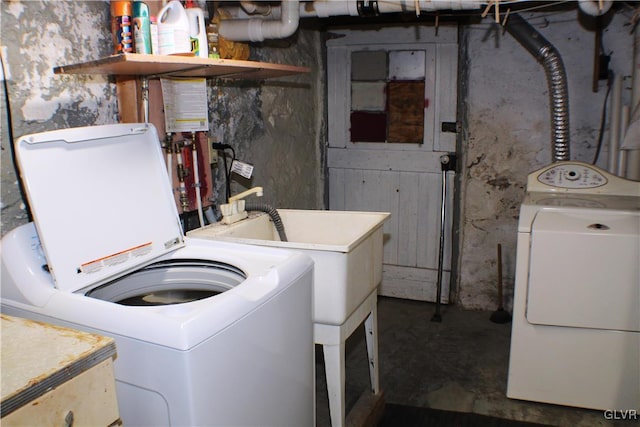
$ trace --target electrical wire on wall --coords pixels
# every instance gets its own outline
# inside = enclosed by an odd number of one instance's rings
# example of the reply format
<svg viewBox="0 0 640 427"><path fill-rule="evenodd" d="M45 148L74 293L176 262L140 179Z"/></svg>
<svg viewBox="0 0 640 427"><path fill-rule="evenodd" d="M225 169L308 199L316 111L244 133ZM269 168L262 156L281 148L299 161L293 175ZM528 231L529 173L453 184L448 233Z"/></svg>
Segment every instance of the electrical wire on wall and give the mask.
<svg viewBox="0 0 640 427"><path fill-rule="evenodd" d="M603 103L600 125L594 158L592 164L596 164L599 158L602 148L607 115L607 105L615 75L613 71L609 68L610 56L605 51L602 39L601 31L601 19L598 15L597 20L598 27L596 39L597 46L596 46L598 58L596 60L596 66L594 72L594 85L593 89L595 93L597 90L598 80L602 80L606 76L607 83L607 87Z"/></svg>
<svg viewBox="0 0 640 427"><path fill-rule="evenodd" d="M230 177L231 173L231 167L236 157L235 151L233 147L227 144L219 143L212 143L212 148L223 152L223 163L225 179L225 188L226 192L225 197L225 202L228 204L231 193L230 183L231 179ZM228 166L227 161L226 150L231 150L232 154L231 165Z"/></svg>
<svg viewBox="0 0 640 427"><path fill-rule="evenodd" d="M595 154L592 163L594 166L597 162L602 148L604 132L605 127L606 123L607 109L607 104L614 76L613 72L609 70L609 76L607 80L607 88L604 99L598 139Z"/></svg>
<svg viewBox="0 0 640 427"><path fill-rule="evenodd" d="M7 69L5 62L4 54L0 54L1 68L2 75L1 76L3 83L5 98L5 102L7 117L7 130L12 162L16 174L20 196L25 206L25 209L27 213L27 217L29 222L33 221L33 218L30 206L27 199L21 172L20 171L17 161L14 143L13 128L8 82L8 76Z"/></svg>

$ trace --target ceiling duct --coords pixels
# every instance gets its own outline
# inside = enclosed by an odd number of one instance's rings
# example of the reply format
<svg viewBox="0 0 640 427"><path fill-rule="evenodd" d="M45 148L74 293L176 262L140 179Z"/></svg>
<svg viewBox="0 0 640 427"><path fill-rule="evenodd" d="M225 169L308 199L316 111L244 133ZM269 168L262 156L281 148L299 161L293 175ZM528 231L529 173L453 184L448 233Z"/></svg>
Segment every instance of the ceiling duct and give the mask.
<svg viewBox="0 0 640 427"><path fill-rule="evenodd" d="M511 14L506 24L506 30L542 64L545 70L548 82L551 106L553 162L570 160L570 148L569 105L566 73L562 59L558 51L536 30L518 14Z"/></svg>

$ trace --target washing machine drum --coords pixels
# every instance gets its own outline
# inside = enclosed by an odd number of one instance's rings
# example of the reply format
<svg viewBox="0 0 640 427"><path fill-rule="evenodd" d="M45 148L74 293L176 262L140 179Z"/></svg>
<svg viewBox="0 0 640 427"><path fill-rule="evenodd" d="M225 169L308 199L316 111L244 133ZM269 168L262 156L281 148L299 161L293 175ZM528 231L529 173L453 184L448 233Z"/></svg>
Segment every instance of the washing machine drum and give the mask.
<svg viewBox="0 0 640 427"><path fill-rule="evenodd" d="M155 263L89 291L86 295L90 297L119 304L133 306L153 306L185 303L211 297L217 295L235 287L246 279L246 275L238 268L228 264L219 262L202 260L168 260Z"/></svg>

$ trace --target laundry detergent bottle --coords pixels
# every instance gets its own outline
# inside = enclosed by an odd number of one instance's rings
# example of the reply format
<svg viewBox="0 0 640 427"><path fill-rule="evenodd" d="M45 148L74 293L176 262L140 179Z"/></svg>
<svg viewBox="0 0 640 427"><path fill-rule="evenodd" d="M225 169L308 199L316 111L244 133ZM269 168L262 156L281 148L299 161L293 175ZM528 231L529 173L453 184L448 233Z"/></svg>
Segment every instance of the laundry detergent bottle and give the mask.
<svg viewBox="0 0 640 427"><path fill-rule="evenodd" d="M206 29L204 21L204 14L202 9L195 7L191 8L187 8L186 10L189 22L191 45L191 49L195 56L204 58L208 58L208 49Z"/></svg>
<svg viewBox="0 0 640 427"><path fill-rule="evenodd" d="M159 46L158 53L161 55L192 55L190 33L189 20L186 11L179 0L172 0L160 11L157 17L158 33L158 42Z"/></svg>

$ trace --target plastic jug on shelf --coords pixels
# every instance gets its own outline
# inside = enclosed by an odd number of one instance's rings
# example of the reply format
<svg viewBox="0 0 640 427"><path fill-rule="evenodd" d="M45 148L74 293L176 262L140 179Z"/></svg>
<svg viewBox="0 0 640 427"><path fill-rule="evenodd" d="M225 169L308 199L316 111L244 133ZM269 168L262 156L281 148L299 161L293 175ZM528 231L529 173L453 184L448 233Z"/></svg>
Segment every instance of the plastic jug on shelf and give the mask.
<svg viewBox="0 0 640 427"><path fill-rule="evenodd" d="M186 10L189 22L191 46L191 50L195 56L206 58L208 57L208 52L207 37L203 10L199 8L187 8Z"/></svg>
<svg viewBox="0 0 640 427"><path fill-rule="evenodd" d="M158 32L158 42L159 46L158 53L161 55L192 55L190 34L189 19L185 10L180 1L176 0L172 0L160 11L157 18Z"/></svg>

